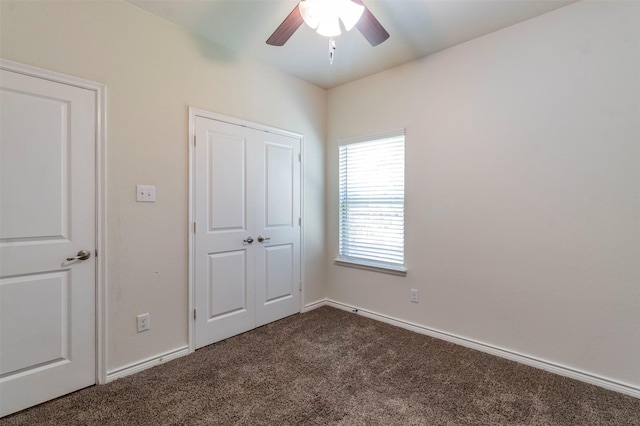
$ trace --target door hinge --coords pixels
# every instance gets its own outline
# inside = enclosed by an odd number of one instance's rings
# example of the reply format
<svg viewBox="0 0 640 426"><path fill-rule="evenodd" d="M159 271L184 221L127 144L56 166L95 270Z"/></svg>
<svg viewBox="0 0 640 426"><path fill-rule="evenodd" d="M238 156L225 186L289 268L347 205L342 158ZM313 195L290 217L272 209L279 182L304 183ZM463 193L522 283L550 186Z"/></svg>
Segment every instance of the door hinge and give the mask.
<svg viewBox="0 0 640 426"><path fill-rule="evenodd" d="M300 227L301 225L301 218L299 218L298 223Z"/></svg>
<svg viewBox="0 0 640 426"><path fill-rule="evenodd" d="M194 222L193 225L193 232L196 233L196 222Z"/></svg>
<svg viewBox="0 0 640 426"><path fill-rule="evenodd" d="M302 291L302 284L300 281L299 286L299 291Z"/></svg>
<svg viewBox="0 0 640 426"><path fill-rule="evenodd" d="M298 161L301 162L301 154L298 154Z"/></svg>
<svg viewBox="0 0 640 426"><path fill-rule="evenodd" d="M197 138L194 134L194 146L196 146L197 142L196 143L197 139Z"/></svg>
<svg viewBox="0 0 640 426"><path fill-rule="evenodd" d="M197 318L197 310L195 307L193 310L193 319L196 320Z"/></svg>

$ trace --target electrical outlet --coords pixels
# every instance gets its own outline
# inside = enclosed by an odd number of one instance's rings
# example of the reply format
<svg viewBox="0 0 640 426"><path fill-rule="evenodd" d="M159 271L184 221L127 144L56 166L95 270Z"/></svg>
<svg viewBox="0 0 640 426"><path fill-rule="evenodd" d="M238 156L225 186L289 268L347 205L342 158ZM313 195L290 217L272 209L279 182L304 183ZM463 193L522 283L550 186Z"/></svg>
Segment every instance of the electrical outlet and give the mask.
<svg viewBox="0 0 640 426"><path fill-rule="evenodd" d="M136 201L141 202L155 202L155 195L156 187L153 185L136 185Z"/></svg>
<svg viewBox="0 0 640 426"><path fill-rule="evenodd" d="M150 317L149 313L145 313L137 316L137 329L138 333L144 331L145 331L150 329Z"/></svg>
<svg viewBox="0 0 640 426"><path fill-rule="evenodd" d="M418 303L418 290L416 289L411 289L410 292L410 301L414 303Z"/></svg>

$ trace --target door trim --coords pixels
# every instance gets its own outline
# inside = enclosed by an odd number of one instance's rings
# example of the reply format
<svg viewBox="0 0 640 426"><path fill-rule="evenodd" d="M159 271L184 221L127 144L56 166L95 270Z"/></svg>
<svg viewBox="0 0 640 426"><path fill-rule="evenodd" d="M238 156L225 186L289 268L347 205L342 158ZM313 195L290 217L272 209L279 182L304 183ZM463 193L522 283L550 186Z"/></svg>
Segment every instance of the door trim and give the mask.
<svg viewBox="0 0 640 426"><path fill-rule="evenodd" d="M195 176L195 125L196 117L206 118L253 129L300 139L300 215L302 219L300 227L300 300L299 313L304 310L304 284L305 270L304 243L305 239L304 224L304 138L302 134L244 120L192 107L189 107L189 117L188 121L189 131L188 139L189 169L189 190L188 221L187 225L188 233L188 284L189 288L188 327L188 338L189 352L195 352L195 325L194 310L196 305L195 300L195 240L194 236L195 206L194 186Z"/></svg>
<svg viewBox="0 0 640 426"><path fill-rule="evenodd" d="M106 151L107 144L106 131L106 85L57 72L0 58L0 69L93 91L96 96L96 119L95 150L96 186L95 190L96 218L96 245L94 249L97 253L96 260L96 275L95 279L96 291L95 311L96 337L96 354L95 367L96 384L106 384L107 349L106 294L107 272L105 267L107 254L106 227L107 200L106 193L107 186Z"/></svg>

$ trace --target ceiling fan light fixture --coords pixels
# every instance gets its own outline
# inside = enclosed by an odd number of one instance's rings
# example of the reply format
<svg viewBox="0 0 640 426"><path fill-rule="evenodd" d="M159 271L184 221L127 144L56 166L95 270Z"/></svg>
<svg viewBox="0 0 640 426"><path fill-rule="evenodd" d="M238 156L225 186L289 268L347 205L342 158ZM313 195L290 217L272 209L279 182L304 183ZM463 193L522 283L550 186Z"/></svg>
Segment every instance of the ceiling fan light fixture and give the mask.
<svg viewBox="0 0 640 426"><path fill-rule="evenodd" d="M363 5L357 4L349 0L342 0L340 3L340 8L338 11L338 15L343 23L346 31L350 31L357 23L361 17L365 9Z"/></svg>
<svg viewBox="0 0 640 426"><path fill-rule="evenodd" d="M267 40L266 43L273 46L283 46L301 25L305 23L319 33L332 38L340 34L340 21L342 21L347 32L355 26L371 46L376 46L388 39L390 35L361 0L301 0ZM326 25L321 23L328 19Z"/></svg>
<svg viewBox="0 0 640 426"><path fill-rule="evenodd" d="M320 23L316 31L319 34L326 37L334 37L340 35L341 31L339 23L338 16L326 16Z"/></svg>
<svg viewBox="0 0 640 426"><path fill-rule="evenodd" d="M302 0L299 5L300 13L305 23L310 27L314 29L318 28L322 17L320 13L322 9L317 7L317 1L311 0Z"/></svg>
<svg viewBox="0 0 640 426"><path fill-rule="evenodd" d="M305 23L310 27L317 30L318 33L327 37L333 37L341 34L339 19L343 22L344 27L348 31L353 28L363 14L365 7L362 5L354 3L350 0L301 0L299 4L300 13Z"/></svg>

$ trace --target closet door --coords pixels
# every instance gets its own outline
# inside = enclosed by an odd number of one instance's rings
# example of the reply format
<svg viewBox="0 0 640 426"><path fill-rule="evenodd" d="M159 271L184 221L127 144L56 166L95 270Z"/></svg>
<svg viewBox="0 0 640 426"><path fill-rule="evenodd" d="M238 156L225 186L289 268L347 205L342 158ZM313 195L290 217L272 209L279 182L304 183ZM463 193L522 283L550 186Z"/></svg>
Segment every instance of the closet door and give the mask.
<svg viewBox="0 0 640 426"><path fill-rule="evenodd" d="M195 242L194 255L196 320L195 335L197 348L249 330L299 311L300 255L300 164L299 160L300 140L292 137L270 133L203 117L195 117L194 182Z"/></svg>

